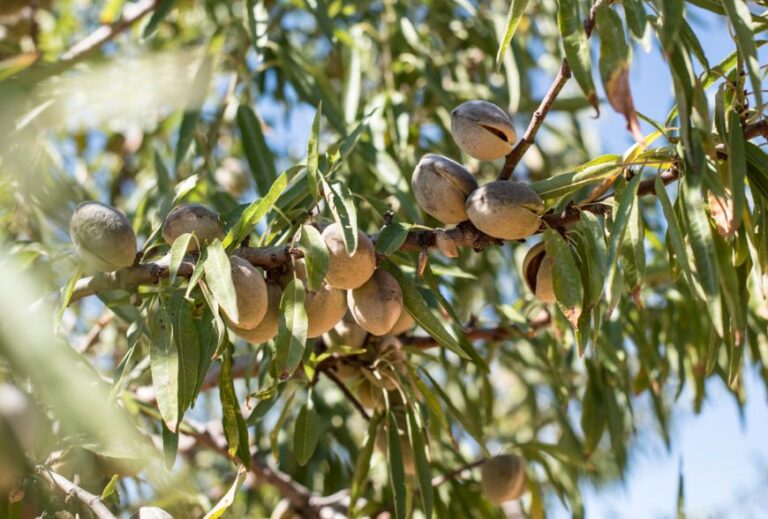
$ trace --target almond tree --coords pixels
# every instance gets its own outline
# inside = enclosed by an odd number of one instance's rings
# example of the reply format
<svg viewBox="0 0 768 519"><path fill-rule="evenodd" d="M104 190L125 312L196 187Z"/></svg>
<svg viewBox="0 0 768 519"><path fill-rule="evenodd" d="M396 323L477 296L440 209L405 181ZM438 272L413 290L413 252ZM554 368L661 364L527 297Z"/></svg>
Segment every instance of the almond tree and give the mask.
<svg viewBox="0 0 768 519"><path fill-rule="evenodd" d="M541 518L558 498L576 517L585 515L580 484L621 479L637 445L657 434L669 445L672 404L691 395L693 409L700 412L711 384L721 384L744 406L744 371L755 371L768 386L768 167L759 38L768 23L764 5L737 0L510 1L185 1L13 2L0 5L0 344L0 514L22 518L54 513L85 516L194 517L498 517L524 514ZM668 117L654 121L633 101L630 74L633 52L659 53L667 65L658 80L671 79ZM614 110L624 118L631 146L599 156L588 120ZM700 43L708 31L701 17L731 35L733 51L720 63L710 62Z"/></svg>

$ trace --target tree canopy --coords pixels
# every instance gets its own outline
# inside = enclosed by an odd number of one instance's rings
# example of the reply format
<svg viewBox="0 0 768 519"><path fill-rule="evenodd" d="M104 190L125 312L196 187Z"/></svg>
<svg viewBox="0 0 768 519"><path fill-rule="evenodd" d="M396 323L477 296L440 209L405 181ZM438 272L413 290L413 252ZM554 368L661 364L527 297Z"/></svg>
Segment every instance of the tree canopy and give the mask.
<svg viewBox="0 0 768 519"><path fill-rule="evenodd" d="M768 390L768 132L759 52L768 21L764 3L738 0L508 1L169 0L11 1L0 4L0 419L0 516L28 517L53 512L85 516L264 517L543 517L557 499L576 516L584 516L583 483L601 484L625 477L642 437L656 434L669 446L672 406L684 397L700 412L711 380L726 387L740 407L746 402L744 371L758 372ZM633 100L630 73L636 51L663 55L673 99L667 118L655 121ZM633 144L602 155L584 118L620 113ZM702 13L728 28L733 52L713 63L703 50Z"/></svg>

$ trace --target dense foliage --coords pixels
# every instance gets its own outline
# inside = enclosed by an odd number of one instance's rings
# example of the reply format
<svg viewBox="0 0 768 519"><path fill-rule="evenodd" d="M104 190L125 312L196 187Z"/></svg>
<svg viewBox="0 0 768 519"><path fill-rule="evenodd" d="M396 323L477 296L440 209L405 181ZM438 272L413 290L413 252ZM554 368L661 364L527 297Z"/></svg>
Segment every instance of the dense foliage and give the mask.
<svg viewBox="0 0 768 519"><path fill-rule="evenodd" d="M0 471L0 515L33 516L45 511L99 516L166 511L177 517L219 516L280 517L377 516L499 517L519 513L541 518L555 499L582 517L581 487L622 478L644 433L670 440L670 408L684 394L701 410L710 379L719 381L744 405L744 370L758 370L768 389L768 170L759 37L768 23L764 4L739 0L509 1L219 1L136 0L5 2L0 3ZM493 181L525 183L543 200L524 239L499 239L494 230L519 224L505 204L480 218L445 226L424 211L424 191L439 183L411 184L414 169L428 152L462 163L481 187ZM311 339L311 313L332 314L331 277L332 261L331 224L344 254L375 246L378 290L396 291L416 326L354 341L340 328ZM505 158L478 161L457 145L454 109L469 99L493 102L510 115L518 136ZM651 121L633 101L628 72L637 47L663 54L675 97L667 120ZM247 278L261 298L276 286L274 339L247 343L237 290ZM584 118L610 110L622 115L635 144L599 156ZM222 217L205 238L162 227L173 207L201 203ZM706 12L731 33L734 51L719 64L708 61L695 19ZM91 200L112 206L128 218L90 206L103 226L88 230L72 216L78 204ZM368 294L336 293L353 307L351 318L365 328ZM488 488L490 477L506 478L500 459L519 469L507 493ZM470 178L444 192L463 201L475 187ZM396 304L375 319L379 325L401 315ZM508 132L482 126L507 147ZM110 227L106 242L92 233Z"/></svg>

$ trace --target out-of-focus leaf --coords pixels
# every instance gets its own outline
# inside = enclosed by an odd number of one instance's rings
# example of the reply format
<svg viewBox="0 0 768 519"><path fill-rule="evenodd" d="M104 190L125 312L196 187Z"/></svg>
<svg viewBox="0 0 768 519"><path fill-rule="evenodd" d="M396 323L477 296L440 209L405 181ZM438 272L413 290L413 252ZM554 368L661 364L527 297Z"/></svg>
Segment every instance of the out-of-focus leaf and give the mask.
<svg viewBox="0 0 768 519"><path fill-rule="evenodd" d="M680 26L683 20L684 0L657 0L656 3L660 10L661 18L660 39L664 48L665 52L669 55L678 39L680 31Z"/></svg>
<svg viewBox="0 0 768 519"><path fill-rule="evenodd" d="M740 56L746 67L752 86L752 91L758 106L762 106L762 80L760 63L758 59L757 50L752 29L752 16L747 2L742 0L722 0L726 13L734 29L736 45Z"/></svg>
<svg viewBox="0 0 768 519"><path fill-rule="evenodd" d="M633 36L639 40L643 38L647 25L647 17L642 0L625 0L622 2L628 26Z"/></svg>
<svg viewBox="0 0 768 519"><path fill-rule="evenodd" d="M221 242L217 239L208 245L204 266L205 276L207 284L211 292L220 306L231 320L236 322L238 319L238 310L236 294L231 272L231 266L229 258Z"/></svg>
<svg viewBox="0 0 768 519"><path fill-rule="evenodd" d="M496 57L496 70L499 71L503 60L503 56L510 44L528 4L528 0L511 0L510 5L505 24L506 28L503 36L500 42Z"/></svg>
<svg viewBox="0 0 768 519"><path fill-rule="evenodd" d="M676 515L677 519L686 519L685 509L684 478L682 467L682 461L680 464L678 482L677 496L676 511Z"/></svg>
<svg viewBox="0 0 768 519"><path fill-rule="evenodd" d="M158 0L158 5L154 10L149 20L144 28L143 34L143 38L148 38L154 33L158 26L160 24L176 5L177 0Z"/></svg>
<svg viewBox="0 0 768 519"><path fill-rule="evenodd" d="M600 60L599 65L602 82L609 102L615 111L624 115L627 122L627 128L633 136L635 140L639 142L643 139L629 84L629 69L631 61L631 53L630 48L626 41L622 22L618 14L607 4L598 9L596 17L596 25L600 40Z"/></svg>
<svg viewBox="0 0 768 519"><path fill-rule="evenodd" d="M163 455L164 465L170 472L175 464L177 454L179 435L178 431L175 432L168 429L163 422L162 427Z"/></svg>
<svg viewBox="0 0 768 519"><path fill-rule="evenodd" d="M314 292L321 288L329 265L329 253L321 234L317 229L309 225L302 225L300 233L299 245L304 255L304 260L307 272L307 291Z"/></svg>
<svg viewBox="0 0 768 519"><path fill-rule="evenodd" d="M244 210L241 216L228 232L224 240L224 246L228 249L240 244L250 233L262 218L268 213L280 196L286 189L288 182L290 169L282 173L274 182L264 197L253 202Z"/></svg>
<svg viewBox="0 0 768 519"><path fill-rule="evenodd" d="M326 201L337 223L342 226L345 246L348 255L352 255L356 252L358 244L358 235L357 212L353 203L351 195L347 186L341 183L329 184L321 174L320 179L323 186Z"/></svg>
<svg viewBox="0 0 768 519"><path fill-rule="evenodd" d="M388 260L384 260L380 267L392 274L398 282L402 290L403 294L404 306L413 317L417 324L426 331L439 343L464 359L468 359L468 357L462 349L454 337L450 335L446 329L430 310L426 302L414 284L412 280L405 276L398 266Z"/></svg>
<svg viewBox="0 0 768 519"><path fill-rule="evenodd" d="M318 176L318 162L319 158L318 151L319 137L320 119L322 112L322 104L321 102L316 111L311 130L307 146L307 163L306 167L309 190L314 200L317 201L320 195L319 191Z"/></svg>
<svg viewBox="0 0 768 519"><path fill-rule="evenodd" d="M682 42L688 50L690 52L695 56L706 72L710 69L710 65L703 48L698 38L686 20L683 20L681 24L681 34Z"/></svg>
<svg viewBox="0 0 768 519"><path fill-rule="evenodd" d="M745 142L745 149L747 165L747 174L751 187L761 195L764 200L768 201L768 155L758 146L750 142Z"/></svg>
<svg viewBox="0 0 768 519"><path fill-rule="evenodd" d="M469 420L465 413L459 411L451 398L446 394L442 388L432 376L426 370L422 368L422 372L429 380L435 393L437 393L441 399L448 408L452 417L460 422L466 430L475 440L483 451L484 455L490 457L490 453L486 447L483 432L477 428L473 422Z"/></svg>
<svg viewBox="0 0 768 519"><path fill-rule="evenodd" d="M235 479L235 480L227 492L211 510L206 515L203 519L218 519L224 515L234 502L236 496L239 489L245 481L248 472L246 466L239 466Z"/></svg>
<svg viewBox="0 0 768 519"><path fill-rule="evenodd" d="M280 459L279 443L278 442L279 434L288 418L291 414L292 404L296 394L296 390L293 390L285 399L283 408L270 434L270 442L274 463L278 463Z"/></svg>
<svg viewBox="0 0 768 519"><path fill-rule="evenodd" d="M598 369L591 363L587 364L589 374L582 401L581 427L584 433L584 445L585 455L588 456L594 451L605 430L606 422L605 410L602 401L602 394L604 391L598 379L599 375Z"/></svg>
<svg viewBox="0 0 768 519"><path fill-rule="evenodd" d="M405 241L409 232L410 226L397 222L392 222L392 223L385 225L377 237L375 245L376 251L382 254L387 255L391 254L397 251Z"/></svg>
<svg viewBox="0 0 768 519"><path fill-rule="evenodd" d="M297 418L294 431L293 444L293 452L299 465L303 466L310 460L317 446L320 437L322 424L321 419L314 407L310 393L307 398L307 402L302 407Z"/></svg>
<svg viewBox="0 0 768 519"><path fill-rule="evenodd" d="M368 476L371 464L370 462L373 452L378 429L380 423L383 416L381 413L374 413L370 421L366 438L363 447L359 450L355 464L355 469L350 488L350 511L355 510L357 502L361 496L368 482Z"/></svg>
<svg viewBox="0 0 768 519"><path fill-rule="evenodd" d="M421 429L417 415L418 409L414 407L407 408L408 426L408 431L412 448L421 499L424 509L424 513L426 517L432 517L433 505L434 500L432 482L429 461L427 457L427 445L425 439L425 432Z"/></svg>
<svg viewBox="0 0 768 519"><path fill-rule="evenodd" d="M275 362L279 380L287 380L298 366L303 356L306 341L307 327L307 315L304 308L305 292L303 284L300 280L294 279L285 287L280 305L280 314L277 339L275 340L276 354Z"/></svg>
<svg viewBox="0 0 768 519"><path fill-rule="evenodd" d="M544 233L544 241L547 256L557 260L552 262L553 288L558 304L574 328L577 328L578 319L582 312L583 290L581 275L569 245L563 237L555 229L547 229Z"/></svg>
<svg viewBox="0 0 768 519"><path fill-rule="evenodd" d="M161 416L169 430L176 432L179 420L178 385L179 362L177 349L173 340L173 331L170 316L164 308L160 307L153 313L150 325L150 369L152 377L152 383Z"/></svg>
<svg viewBox="0 0 768 519"><path fill-rule="evenodd" d="M19 73L36 62L38 58L37 52L25 52L0 61L0 82Z"/></svg>
<svg viewBox="0 0 768 519"><path fill-rule="evenodd" d="M197 110L191 110L184 113L180 127L176 148L175 159L175 167L177 170L186 155L193 140L194 135L194 131L200 116L200 112Z"/></svg>
<svg viewBox="0 0 768 519"><path fill-rule="evenodd" d="M394 497L394 518L403 519L406 517L406 494L405 475L400 438L398 431L398 426L393 413L389 411L388 415L387 432L387 446L390 483Z"/></svg>
<svg viewBox="0 0 768 519"><path fill-rule="evenodd" d="M594 109L599 113L598 99L592 76L590 53L587 35L579 11L579 2L575 0L560 0L558 14L558 25L562 40L565 55L576 80Z"/></svg>
<svg viewBox="0 0 768 519"><path fill-rule="evenodd" d="M237 112L237 122L241 135L243 149L252 175L256 182L260 196L268 192L270 185L276 183L277 175L273 154L267 145L261 128L261 124L253 109L245 105L239 105Z"/></svg>

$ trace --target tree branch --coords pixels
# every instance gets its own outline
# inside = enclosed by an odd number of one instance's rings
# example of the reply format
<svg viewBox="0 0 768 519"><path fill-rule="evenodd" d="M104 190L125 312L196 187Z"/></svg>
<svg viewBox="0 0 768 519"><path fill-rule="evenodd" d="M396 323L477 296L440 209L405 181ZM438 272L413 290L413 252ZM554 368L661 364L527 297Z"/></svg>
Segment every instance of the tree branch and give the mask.
<svg viewBox="0 0 768 519"><path fill-rule="evenodd" d="M571 69L566 58L564 58L556 76L535 112L523 136L510 153L506 155L504 165L498 176L498 180L507 180L511 178L514 170L534 141L536 135L565 84L572 76ZM584 28L588 39L594 28L597 10L606 0L597 0L593 5L584 24Z"/></svg>
<svg viewBox="0 0 768 519"><path fill-rule="evenodd" d="M115 516L102 501L100 497L93 494L76 485L65 477L41 465L36 467L35 472L50 485L56 487L69 496L74 496L94 514L98 519L115 519Z"/></svg>
<svg viewBox="0 0 768 519"><path fill-rule="evenodd" d="M156 8L158 3L156 0L140 0L135 3L130 3L126 5L123 15L119 20L111 24L101 26L77 43L62 55L60 60L56 64L57 68L67 68L82 60L111 40L134 25L134 24Z"/></svg>

